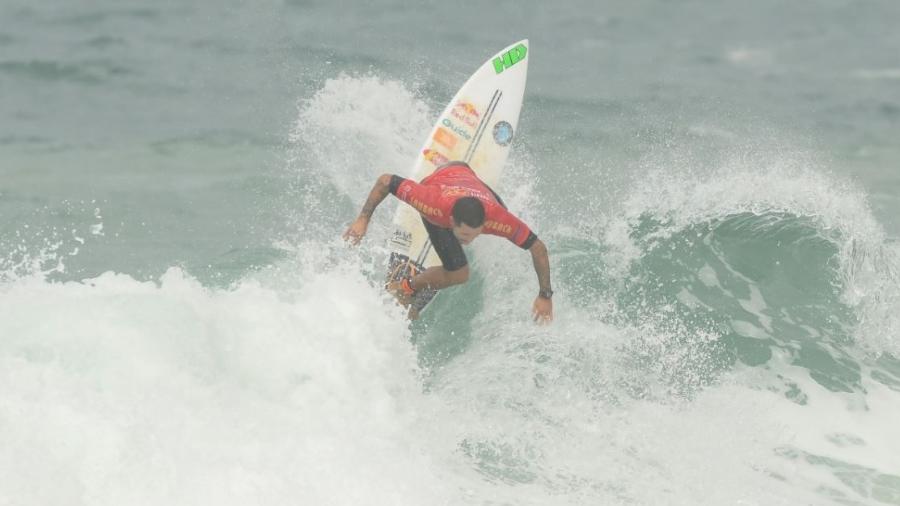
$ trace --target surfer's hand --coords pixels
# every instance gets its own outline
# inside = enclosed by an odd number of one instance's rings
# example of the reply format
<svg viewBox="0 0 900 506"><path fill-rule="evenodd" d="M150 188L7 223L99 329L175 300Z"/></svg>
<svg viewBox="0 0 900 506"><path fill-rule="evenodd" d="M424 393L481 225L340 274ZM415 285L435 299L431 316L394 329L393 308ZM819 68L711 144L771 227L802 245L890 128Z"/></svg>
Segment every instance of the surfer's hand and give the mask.
<svg viewBox="0 0 900 506"><path fill-rule="evenodd" d="M540 324L545 324L551 322L553 318L552 311L552 300L550 299L538 296L535 300L532 309L534 321Z"/></svg>
<svg viewBox="0 0 900 506"><path fill-rule="evenodd" d="M358 245L365 234L368 226L368 220L365 216L360 216L350 225L343 235L343 239L350 242L354 245Z"/></svg>

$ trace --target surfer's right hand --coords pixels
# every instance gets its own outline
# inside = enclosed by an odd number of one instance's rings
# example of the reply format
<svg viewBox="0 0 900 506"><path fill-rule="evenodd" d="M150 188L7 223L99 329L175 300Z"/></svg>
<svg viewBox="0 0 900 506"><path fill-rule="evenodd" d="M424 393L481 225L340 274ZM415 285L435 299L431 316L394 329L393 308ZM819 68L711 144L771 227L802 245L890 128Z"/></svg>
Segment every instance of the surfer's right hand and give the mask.
<svg viewBox="0 0 900 506"><path fill-rule="evenodd" d="M343 235L343 239L350 242L353 245L358 245L365 234L368 226L368 220L365 216L360 216L350 225Z"/></svg>

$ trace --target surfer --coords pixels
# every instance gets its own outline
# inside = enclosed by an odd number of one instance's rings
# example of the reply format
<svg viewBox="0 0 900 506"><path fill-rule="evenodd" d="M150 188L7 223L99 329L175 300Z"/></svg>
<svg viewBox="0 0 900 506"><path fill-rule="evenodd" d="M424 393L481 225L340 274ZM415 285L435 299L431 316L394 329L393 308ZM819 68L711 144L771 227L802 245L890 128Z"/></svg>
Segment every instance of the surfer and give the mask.
<svg viewBox="0 0 900 506"><path fill-rule="evenodd" d="M508 211L499 196L481 180L465 162L453 161L443 165L419 183L396 175L384 174L378 178L359 215L342 236L357 245L366 233L370 219L376 208L390 193L413 207L419 212L432 244L442 263L400 280L389 283L387 288L402 302L408 304L418 289L428 288L436 290L464 283L469 279L469 267L461 245L469 245L481 232L501 236L530 252L538 279L539 291L531 309L535 322L544 323L552 321L552 294L548 253L545 245L522 221ZM411 313L410 317L414 319L418 315Z"/></svg>

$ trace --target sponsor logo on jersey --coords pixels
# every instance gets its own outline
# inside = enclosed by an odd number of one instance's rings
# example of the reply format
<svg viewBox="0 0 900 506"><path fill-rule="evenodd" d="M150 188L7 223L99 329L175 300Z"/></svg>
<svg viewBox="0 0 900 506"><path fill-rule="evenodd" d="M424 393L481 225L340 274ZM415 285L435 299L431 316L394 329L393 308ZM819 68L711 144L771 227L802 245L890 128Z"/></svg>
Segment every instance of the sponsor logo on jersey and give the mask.
<svg viewBox="0 0 900 506"><path fill-rule="evenodd" d="M436 217L443 217L443 213L440 209L427 205L423 202L415 198L411 198L409 203L422 214L427 216Z"/></svg>
<svg viewBox="0 0 900 506"><path fill-rule="evenodd" d="M510 235L512 232L512 226L491 220L484 223L484 230L492 231L501 234Z"/></svg>
<svg viewBox="0 0 900 506"><path fill-rule="evenodd" d="M443 197L450 197L471 196L472 191L466 188L460 187L452 186L450 187L444 187L441 193Z"/></svg>

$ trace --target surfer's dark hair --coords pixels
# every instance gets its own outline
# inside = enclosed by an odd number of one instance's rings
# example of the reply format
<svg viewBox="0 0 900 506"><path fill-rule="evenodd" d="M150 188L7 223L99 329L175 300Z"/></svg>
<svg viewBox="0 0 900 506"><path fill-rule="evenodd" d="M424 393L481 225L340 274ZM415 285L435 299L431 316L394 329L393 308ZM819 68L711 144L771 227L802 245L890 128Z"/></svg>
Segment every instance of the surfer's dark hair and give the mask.
<svg viewBox="0 0 900 506"><path fill-rule="evenodd" d="M482 226L485 220L485 212L484 207L480 200L474 197L462 197L455 202L452 209L452 216L454 221L457 226L464 224L470 227L475 228Z"/></svg>

